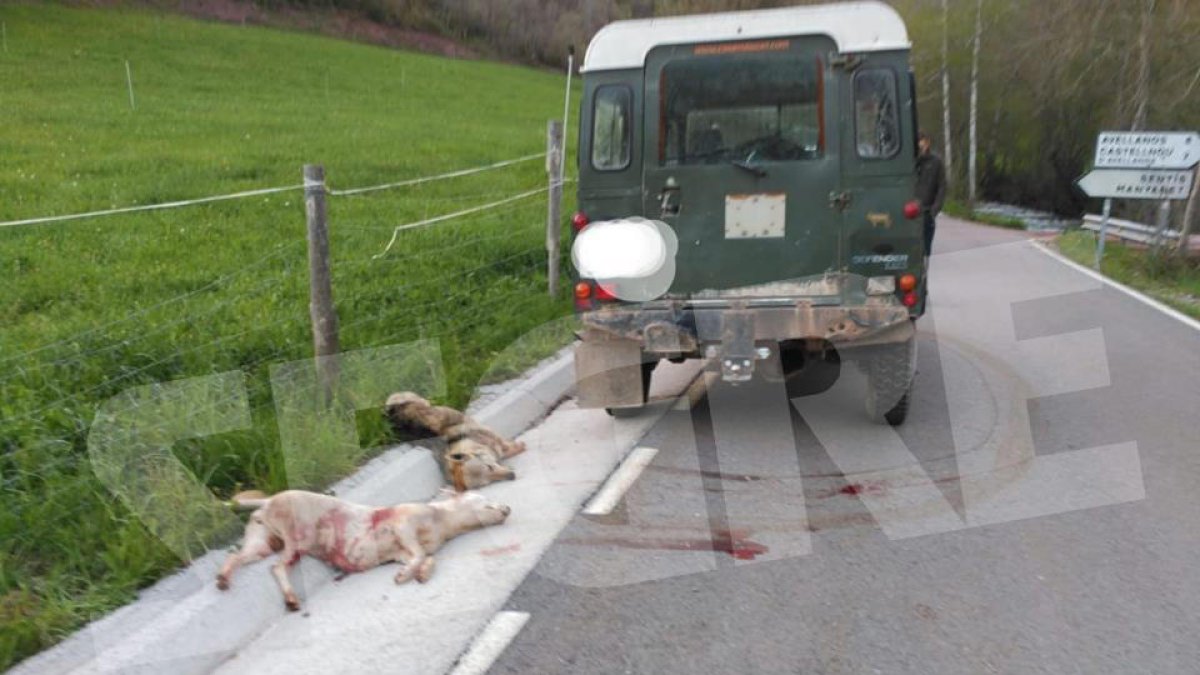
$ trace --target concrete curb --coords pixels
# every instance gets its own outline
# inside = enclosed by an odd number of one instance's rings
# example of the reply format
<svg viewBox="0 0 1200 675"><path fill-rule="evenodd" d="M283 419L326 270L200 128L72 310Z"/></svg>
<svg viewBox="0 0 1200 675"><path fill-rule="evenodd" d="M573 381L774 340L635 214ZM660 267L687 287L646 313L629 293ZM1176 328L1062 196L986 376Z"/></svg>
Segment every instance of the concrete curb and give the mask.
<svg viewBox="0 0 1200 675"><path fill-rule="evenodd" d="M617 420L598 410L579 409L572 401L565 401L518 438L528 444L528 451L510 461L520 478L486 487L488 497L512 507L512 515L501 528L489 528L450 542L437 553L437 577L429 584L394 585L386 568L348 576L334 587L304 600L305 612L282 617L217 669L214 675L283 675L345 673L390 675L394 673L447 673L533 569L565 526L577 515L579 509L696 378L700 364L665 364L657 373L650 392L659 400L639 416ZM524 389L529 396L539 396L548 390L530 380ZM274 603L279 603L275 586L266 575L256 582L275 594Z"/></svg>
<svg viewBox="0 0 1200 675"><path fill-rule="evenodd" d="M212 582L227 553L216 549L195 560L190 566L143 591L136 601L89 624L63 642L20 663L8 672L12 675L75 673L171 673L182 675L209 673L285 615L267 564L241 569L230 593L220 593ZM429 450L406 444L387 450L352 475L331 486L334 493L349 500L367 504L381 505L429 499L443 483L440 466ZM519 379L510 389L472 414L478 421L511 438L528 429L568 395L573 385L573 351L569 346ZM312 596L333 579L333 572L320 562L305 557L292 577L302 598Z"/></svg>

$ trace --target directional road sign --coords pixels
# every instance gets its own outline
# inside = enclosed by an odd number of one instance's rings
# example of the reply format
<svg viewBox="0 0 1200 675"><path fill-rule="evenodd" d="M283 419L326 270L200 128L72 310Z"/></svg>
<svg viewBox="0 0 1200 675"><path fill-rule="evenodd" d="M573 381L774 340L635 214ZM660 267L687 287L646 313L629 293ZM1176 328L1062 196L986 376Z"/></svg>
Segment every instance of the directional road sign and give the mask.
<svg viewBox="0 0 1200 675"><path fill-rule="evenodd" d="M1095 168L1162 169L1186 169L1200 163L1200 134L1192 132L1102 132L1097 141Z"/></svg>
<svg viewBox="0 0 1200 675"><path fill-rule="evenodd" d="M1159 200L1186 200L1190 195L1194 179L1192 171L1165 170L1110 169L1096 169L1078 180L1079 187L1092 198L1148 199Z"/></svg>

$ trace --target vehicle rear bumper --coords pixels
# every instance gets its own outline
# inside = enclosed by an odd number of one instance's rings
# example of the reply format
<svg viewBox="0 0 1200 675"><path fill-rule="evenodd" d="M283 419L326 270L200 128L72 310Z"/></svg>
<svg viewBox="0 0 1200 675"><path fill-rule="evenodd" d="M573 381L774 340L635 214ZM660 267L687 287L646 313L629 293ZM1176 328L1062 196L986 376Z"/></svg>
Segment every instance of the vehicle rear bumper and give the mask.
<svg viewBox="0 0 1200 675"><path fill-rule="evenodd" d="M818 305L805 302L796 302L790 305L757 306L735 303L722 307L702 307L671 305L654 307L638 306L616 306L581 314L581 320L587 331L596 331L608 337L636 341L646 353L665 355L695 355L707 344L755 343L800 340L818 340L846 348L907 341L914 331L909 310L899 304L885 303L850 306L840 305Z"/></svg>

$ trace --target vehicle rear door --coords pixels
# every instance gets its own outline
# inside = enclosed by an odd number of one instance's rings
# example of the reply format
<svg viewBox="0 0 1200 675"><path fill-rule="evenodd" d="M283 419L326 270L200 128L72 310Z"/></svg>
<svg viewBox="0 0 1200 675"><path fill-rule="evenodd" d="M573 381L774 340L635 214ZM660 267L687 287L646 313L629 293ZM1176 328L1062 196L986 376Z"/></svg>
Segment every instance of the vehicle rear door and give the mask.
<svg viewBox="0 0 1200 675"><path fill-rule="evenodd" d="M668 223L679 237L674 295L737 288L820 275L839 266L841 213L830 206L831 195L840 192L839 132L837 123L838 86L826 62L835 49L832 40L821 35L798 38L664 46L653 49L647 57L645 75L643 200L645 216Z"/></svg>
<svg viewBox="0 0 1200 675"><path fill-rule="evenodd" d="M873 54L865 57L851 57L845 61L850 65L838 69L845 84L842 91L842 106L847 113L842 116L842 172L846 265L851 272L870 277L917 270L923 262L921 218L905 219L903 206L914 198L915 141L913 110L913 92L902 55L890 54Z"/></svg>

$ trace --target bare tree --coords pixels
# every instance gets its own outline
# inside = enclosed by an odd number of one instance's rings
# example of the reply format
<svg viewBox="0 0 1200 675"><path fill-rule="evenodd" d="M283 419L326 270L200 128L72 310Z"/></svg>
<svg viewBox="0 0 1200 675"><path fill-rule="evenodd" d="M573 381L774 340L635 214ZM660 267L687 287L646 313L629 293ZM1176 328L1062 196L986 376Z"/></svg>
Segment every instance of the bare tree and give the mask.
<svg viewBox="0 0 1200 675"><path fill-rule="evenodd" d="M1200 194L1200 170L1196 170L1196 177L1191 194L1186 206L1180 227L1180 235L1176 247L1176 253L1183 254L1187 252L1188 248L1189 239L1195 227L1198 194Z"/></svg>
<svg viewBox="0 0 1200 675"><path fill-rule="evenodd" d="M978 126L977 122L978 110L978 87L979 59L982 30L982 0L976 0L976 19L973 43L972 70L970 88L969 150L968 171L968 203L971 210L975 208L977 189L977 146Z"/></svg>
<svg viewBox="0 0 1200 675"><path fill-rule="evenodd" d="M942 90L943 123L944 137L944 163L948 183L953 184L953 167L950 88L950 78L948 64L948 0L942 0L942 61L941 68Z"/></svg>
<svg viewBox="0 0 1200 675"><path fill-rule="evenodd" d="M1151 33L1153 26L1153 19L1157 0L1143 0L1138 40L1138 68L1135 83L1134 104L1135 108L1131 126L1131 130L1138 131L1146 128L1150 95L1151 61Z"/></svg>

